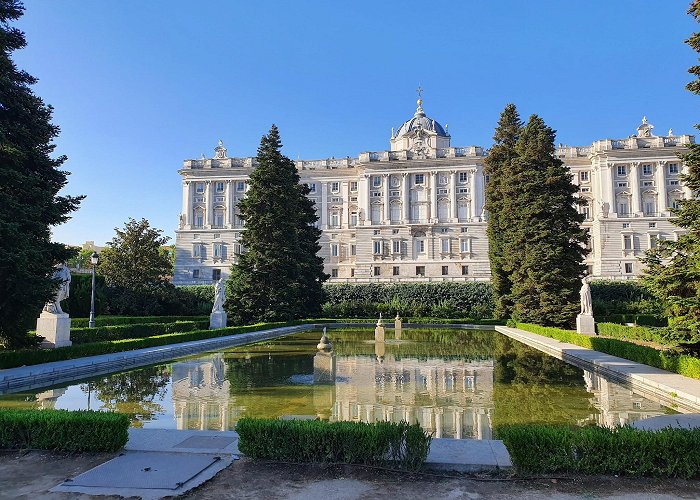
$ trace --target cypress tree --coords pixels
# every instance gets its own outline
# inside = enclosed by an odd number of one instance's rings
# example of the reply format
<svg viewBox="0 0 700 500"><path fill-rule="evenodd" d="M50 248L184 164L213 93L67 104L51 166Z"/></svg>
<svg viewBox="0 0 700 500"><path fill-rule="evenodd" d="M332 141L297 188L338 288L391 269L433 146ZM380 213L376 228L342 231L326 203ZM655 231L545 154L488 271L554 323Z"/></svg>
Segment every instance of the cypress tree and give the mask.
<svg viewBox="0 0 700 500"><path fill-rule="evenodd" d="M507 210L506 205L510 197L505 190L507 185L506 178L509 174L511 162L517 157L516 146L522 127L522 122L514 104L508 104L501 115L493 138L494 143L486 159L484 172L489 178L485 191L485 207L489 215L488 220L487 233L489 244L489 257L494 297L494 315L498 318L506 318L510 316L512 308L510 273L505 269L508 263L504 259L504 247L509 231L510 216Z"/></svg>
<svg viewBox="0 0 700 500"><path fill-rule="evenodd" d="M650 250L642 260L647 264L642 280L661 300L671 318L670 324L678 331L691 338L700 332L700 199L696 198L700 190L700 144L689 144L687 152L678 155L687 168L687 173L681 177L685 185L689 187L695 196L680 202L680 208L671 211L676 217L672 220L676 225L686 230L684 234L679 235L677 241L659 241L656 249ZM687 90L700 96L700 65L695 65L688 70L696 78L686 85ZM700 32L696 32L685 42L700 54ZM700 22L700 2L695 1L688 12ZM700 129L700 125L695 126Z"/></svg>
<svg viewBox="0 0 700 500"><path fill-rule="evenodd" d="M584 257L586 253L584 246L588 238L587 231L580 226L584 218L576 209L578 187L572 184L572 177L566 166L555 155L555 133L538 115L532 115L522 131L516 146L517 158L512 161L510 174L506 179L504 190L509 196L506 209L511 221L508 234L504 234L504 261L509 264L503 267L509 272L512 285L513 317L518 320L550 326L571 327L578 311L580 280L585 270Z"/></svg>
<svg viewBox="0 0 700 500"><path fill-rule="evenodd" d="M227 283L227 296L226 308L234 323L247 323L259 321L282 321L319 314L322 302L322 283L327 277L323 271L323 262L317 255L321 231L313 225L318 219L312 202L307 196L309 189L301 184L294 162L281 153L281 142L277 127L273 125L268 135L263 137L257 155L257 165L250 177L250 187L245 199L238 204L244 224L241 240L244 250L237 263L232 266L231 275Z"/></svg>
<svg viewBox="0 0 700 500"><path fill-rule="evenodd" d="M27 330L36 326L36 319L45 303L55 293L56 283L52 280L53 266L70 258L77 252L62 244L51 242L51 227L65 222L72 211L76 210L82 197L58 196L58 192L67 184L67 173L58 169L66 160L65 156L52 157L55 146L52 142L60 130L51 123L52 109L31 91L31 87L37 80L26 72L18 69L10 57L12 52L25 47L26 41L23 33L9 24L22 16L24 8L18 0L0 0L0 288L0 343L14 348L28 343Z"/></svg>

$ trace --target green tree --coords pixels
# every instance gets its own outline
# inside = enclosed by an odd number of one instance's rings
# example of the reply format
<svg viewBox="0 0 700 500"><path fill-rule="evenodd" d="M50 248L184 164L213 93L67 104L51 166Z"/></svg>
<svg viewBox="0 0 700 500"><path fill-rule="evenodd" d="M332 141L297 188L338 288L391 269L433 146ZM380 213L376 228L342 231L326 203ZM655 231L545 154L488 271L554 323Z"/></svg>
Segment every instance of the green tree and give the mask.
<svg viewBox="0 0 700 500"><path fill-rule="evenodd" d="M318 219L313 204L308 198L309 188L300 183L295 163L281 153L281 143L277 127L273 125L268 135L263 137L257 155L257 165L250 177L250 190L238 206L245 224L241 239L245 251L231 268L231 275L227 283L227 298L226 308L232 320L237 323L286 320L320 314L322 302L322 282L328 277L323 271L323 262L317 255L321 232L313 225Z"/></svg>
<svg viewBox="0 0 700 500"><path fill-rule="evenodd" d="M29 342L26 332L33 326L43 305L53 294L57 285L52 278L54 265L71 257L75 251L62 244L51 242L50 228L66 221L70 213L77 209L82 197L58 196L58 192L66 185L68 173L58 169L66 160L65 156L52 157L55 147L53 140L59 133L59 128L51 123L52 109L31 91L31 87L37 80L26 72L18 69L11 58L11 52L24 48L26 44L24 33L9 25L23 14L24 6L18 0L0 0L0 282L2 289L0 296L0 343L13 347L20 346Z"/></svg>
<svg viewBox="0 0 700 500"><path fill-rule="evenodd" d="M162 230L151 227L149 222L145 219L137 221L131 217L123 229L115 228L116 234L106 248L101 252L97 270L105 279L107 285L135 291L146 290L161 286L168 282L168 277L172 275L173 267L170 256L160 248L171 238L162 235Z"/></svg>
<svg viewBox="0 0 700 500"><path fill-rule="evenodd" d="M494 297L494 317L499 318L508 318L512 312L512 307L510 274L504 268L504 250L505 242L508 237L511 218L504 208L504 203L510 195L503 190L507 187L506 179L510 173L511 162L517 158L516 146L522 129L522 122L514 104L508 104L501 115L493 138L494 142L485 161L484 173L490 178L485 189L485 205L488 215L487 233L489 244L489 257Z"/></svg>
<svg viewBox="0 0 700 500"><path fill-rule="evenodd" d="M700 332L700 199L695 197L681 201L678 209L672 210L674 223L687 231L678 237L677 241L660 241L656 249L650 250L642 260L646 265L642 280L658 297L663 303L667 313L671 318L670 324L677 330L686 334L690 337ZM681 177L683 181L696 196L700 189L700 144L690 144L687 152L678 155L687 168L687 173ZM687 90L700 96L700 65L695 65L688 70L696 78L686 85ZM700 54L700 32L696 32L685 42ZM700 2L694 1L688 13L700 22Z"/></svg>
<svg viewBox="0 0 700 500"><path fill-rule="evenodd" d="M579 188L573 184L569 169L555 155L555 133L538 115L532 115L522 131L516 146L518 157L511 162L511 173L505 179L504 192L508 195L502 207L511 220L505 237L503 268L509 274L512 285L513 317L523 321L550 326L571 327L579 306L580 280L585 270L584 258L587 251L584 246L588 239L587 230L581 227L583 216L575 209L580 200L574 196Z"/></svg>
<svg viewBox="0 0 700 500"><path fill-rule="evenodd" d="M94 250L86 249L81 249L78 247L73 247L77 251L77 255L67 260L67 264L70 268L79 269L91 269L91 257Z"/></svg>

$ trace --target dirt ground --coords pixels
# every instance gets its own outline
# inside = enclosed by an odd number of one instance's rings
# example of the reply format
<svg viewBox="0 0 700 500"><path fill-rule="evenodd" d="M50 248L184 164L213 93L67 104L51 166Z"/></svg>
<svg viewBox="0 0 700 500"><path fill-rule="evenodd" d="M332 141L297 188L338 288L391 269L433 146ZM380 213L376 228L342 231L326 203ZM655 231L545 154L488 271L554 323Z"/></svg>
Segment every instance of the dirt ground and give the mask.
<svg viewBox="0 0 700 500"><path fill-rule="evenodd" d="M446 498L451 499L511 498L536 499L545 497L562 499L585 498L645 499L700 498L700 481L642 479L607 477L594 477L519 479L489 476L471 477L466 476L448 477L438 474L408 474L349 466L324 466L298 465L258 462L241 459L200 487L187 493L183 498L208 499L242 498L325 500L368 499L394 500ZM0 452L0 498L25 499L86 499L88 495L49 493L48 490L68 477L74 476L99 464L114 456L109 454L83 454L75 455L33 451L28 453Z"/></svg>

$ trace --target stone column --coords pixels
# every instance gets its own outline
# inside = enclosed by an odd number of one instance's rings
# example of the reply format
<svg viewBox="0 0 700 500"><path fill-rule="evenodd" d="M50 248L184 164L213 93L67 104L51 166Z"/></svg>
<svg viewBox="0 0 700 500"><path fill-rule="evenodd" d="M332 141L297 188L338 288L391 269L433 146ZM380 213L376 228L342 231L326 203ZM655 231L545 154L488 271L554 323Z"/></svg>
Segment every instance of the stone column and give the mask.
<svg viewBox="0 0 700 500"><path fill-rule="evenodd" d="M485 189L483 169L480 165L477 165L473 175L475 176L474 187L475 185L475 191L473 196L476 200L476 212L472 214L472 217L478 217L481 221L481 215L484 210L485 196Z"/></svg>
<svg viewBox="0 0 700 500"><path fill-rule="evenodd" d="M410 174L406 172L402 172L402 181L403 187L402 186L403 207L402 205L403 213L403 222L406 224L410 222Z"/></svg>
<svg viewBox="0 0 700 500"><path fill-rule="evenodd" d="M640 181L639 176L639 162L632 162L631 165L629 175L629 180L632 196L631 198L630 215L634 215L641 211L640 207L641 207Z"/></svg>
<svg viewBox="0 0 700 500"><path fill-rule="evenodd" d="M232 182L229 178L225 182L225 205L226 209L225 214L225 227L229 228L233 226L233 210L231 209L232 203L231 204L232 192Z"/></svg>
<svg viewBox="0 0 700 500"><path fill-rule="evenodd" d="M342 202L341 228L349 228L349 209L350 187L350 182L345 182L341 184Z"/></svg>
<svg viewBox="0 0 700 500"><path fill-rule="evenodd" d="M213 221L213 202L211 190L213 189L213 184L208 179L205 183L205 219L204 223L206 228L211 228Z"/></svg>
<svg viewBox="0 0 700 500"><path fill-rule="evenodd" d="M656 190L658 194L657 205L657 212L661 215L667 212L667 191L666 176L665 174L667 161L660 161L657 163L656 178Z"/></svg>
<svg viewBox="0 0 700 500"><path fill-rule="evenodd" d="M682 183L682 189L684 194L684 198L687 199L692 199L693 197L692 190L684 183ZM683 162L681 169L681 173L684 175L688 175L689 170L687 166Z"/></svg>
<svg viewBox="0 0 700 500"><path fill-rule="evenodd" d="M454 171L450 171L450 182L449 186L450 192L450 196L449 217L452 222L457 222L458 213L457 208L457 187L456 189L457 172L453 170Z"/></svg>
<svg viewBox="0 0 700 500"><path fill-rule="evenodd" d="M470 207L470 220L474 221L479 216L478 205L478 196L476 178L477 180L477 173L475 169L474 171L470 171Z"/></svg>
<svg viewBox="0 0 700 500"><path fill-rule="evenodd" d="M192 183L189 181L183 181L183 213L185 217L185 227L191 228L193 214L192 193Z"/></svg>
<svg viewBox="0 0 700 500"><path fill-rule="evenodd" d="M328 192L327 182L321 182L321 211L320 222L322 230L326 230L328 221L328 212L327 208L328 196L327 190Z"/></svg>
<svg viewBox="0 0 700 500"><path fill-rule="evenodd" d="M390 199L390 194L389 189L390 179L389 174L382 174L383 190L383 217L385 225L390 223L390 207L389 203Z"/></svg>
<svg viewBox="0 0 700 500"><path fill-rule="evenodd" d="M430 211L429 218L430 222L435 222L437 218L437 186L438 182L437 171L430 171L430 184L431 190L430 207Z"/></svg>
<svg viewBox="0 0 700 500"><path fill-rule="evenodd" d="M365 177L366 186L365 189L366 194L365 197L365 205L364 209L365 213L365 225L371 225L371 195L372 183L370 175L366 174Z"/></svg>

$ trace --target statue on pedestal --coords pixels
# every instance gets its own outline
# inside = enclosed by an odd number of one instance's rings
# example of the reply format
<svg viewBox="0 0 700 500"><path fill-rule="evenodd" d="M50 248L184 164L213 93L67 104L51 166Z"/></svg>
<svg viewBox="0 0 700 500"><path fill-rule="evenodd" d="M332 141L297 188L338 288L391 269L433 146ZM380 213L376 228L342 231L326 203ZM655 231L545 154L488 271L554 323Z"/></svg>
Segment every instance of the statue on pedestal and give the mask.
<svg viewBox="0 0 700 500"><path fill-rule="evenodd" d="M70 291L71 274L65 263L57 266L52 276L54 280L60 280L55 294L53 300L46 303L43 309L43 311L55 314L62 314L64 313L60 305L61 301L65 300L69 297Z"/></svg>
<svg viewBox="0 0 700 500"><path fill-rule="evenodd" d="M593 317L591 293L588 276L584 276L582 279L582 285L580 291L580 297L581 307L580 312L576 319L577 333L588 335L595 335L595 322Z"/></svg>
<svg viewBox="0 0 700 500"><path fill-rule="evenodd" d="M68 267L64 263L57 266L53 274L53 279L58 282L56 291L53 299L45 304L41 313L37 321L36 334L45 339L41 346L45 348L51 348L64 347L72 345L70 338L70 316L62 310L60 303L69 297L71 277Z"/></svg>
<svg viewBox="0 0 700 500"><path fill-rule="evenodd" d="M590 287L587 276L582 277L582 286L580 290L581 309L580 314L585 314L592 315L592 301Z"/></svg>
<svg viewBox="0 0 700 500"><path fill-rule="evenodd" d="M214 301L212 311L210 315L210 329L226 328L227 324L227 315L223 308L226 298L225 283L223 277L214 284Z"/></svg>

